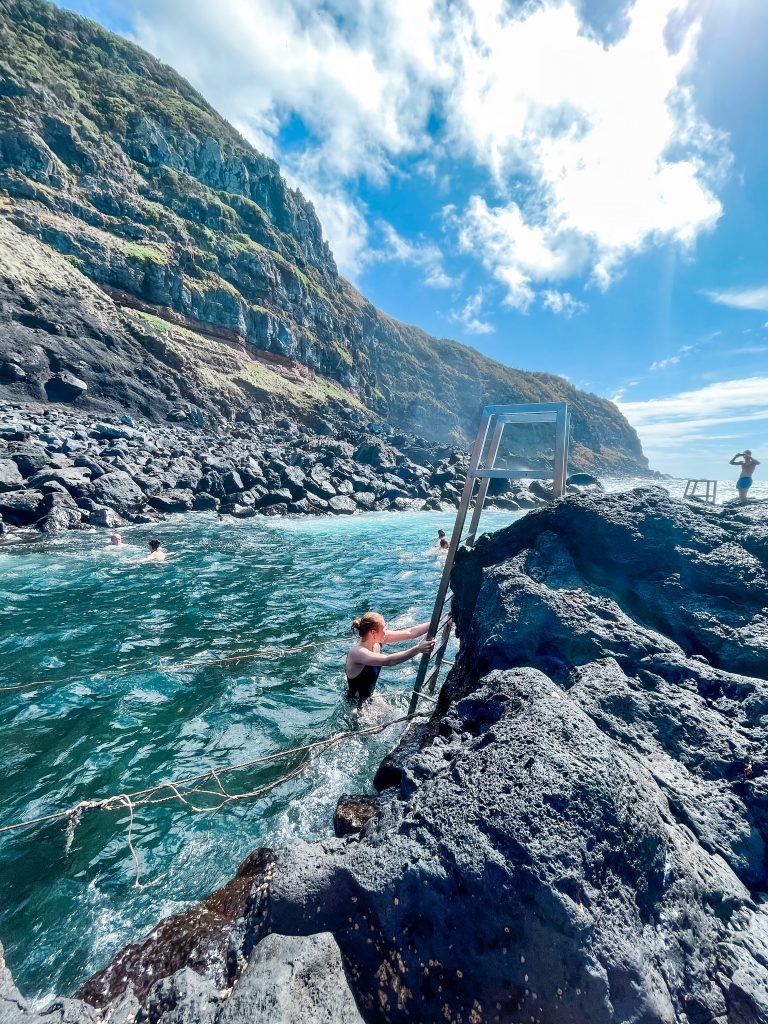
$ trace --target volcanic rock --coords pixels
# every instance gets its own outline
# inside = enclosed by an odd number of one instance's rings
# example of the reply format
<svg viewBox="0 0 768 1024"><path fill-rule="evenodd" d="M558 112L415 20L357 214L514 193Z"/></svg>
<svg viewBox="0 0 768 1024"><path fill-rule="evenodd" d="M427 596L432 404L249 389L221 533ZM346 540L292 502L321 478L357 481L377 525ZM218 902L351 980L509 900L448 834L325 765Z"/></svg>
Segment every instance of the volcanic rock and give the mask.
<svg viewBox="0 0 768 1024"><path fill-rule="evenodd" d="M165 513L176 513L188 511L192 509L194 500L194 496L191 490L173 489L169 489L153 495L148 499L151 506Z"/></svg>
<svg viewBox="0 0 768 1024"><path fill-rule="evenodd" d="M122 515L126 515L141 507L145 500L143 493L128 473L120 470L113 470L100 477L92 484L92 495L93 499L112 508Z"/></svg>
<svg viewBox="0 0 768 1024"><path fill-rule="evenodd" d="M75 401L87 392L87 384L66 370L54 375L45 382L44 388L49 401L54 402L70 403Z"/></svg>
<svg viewBox="0 0 768 1024"><path fill-rule="evenodd" d="M38 490L28 489L8 492L0 492L0 514L7 523L19 526L31 524L39 517L38 510L44 494Z"/></svg>
<svg viewBox="0 0 768 1024"><path fill-rule="evenodd" d="M460 650L431 717L412 725L380 778L382 797L340 800L339 818L349 818L353 835L253 854L255 869L179 917L164 922L143 942L128 948L80 991L83 997L111 1013L132 983L141 1013L161 1024L237 1024L282 1011L289 990L306 1020L328 1020L328 993L346 991L324 934L331 932L360 1015L367 1021L533 1021L575 1024L765 1024L768 1019L768 860L768 684L766 671L766 522L756 509L730 511L685 505L657 489L614 495L570 497L480 541L457 559L452 581ZM311 944L263 938L267 929L283 936L317 936ZM734 666L736 643L752 646ZM319 972L336 983L304 982ZM743 572L740 588L729 564Z"/></svg>
<svg viewBox="0 0 768 1024"><path fill-rule="evenodd" d="M0 459L0 491L10 491L15 490L23 486L24 480L16 462L9 459Z"/></svg>

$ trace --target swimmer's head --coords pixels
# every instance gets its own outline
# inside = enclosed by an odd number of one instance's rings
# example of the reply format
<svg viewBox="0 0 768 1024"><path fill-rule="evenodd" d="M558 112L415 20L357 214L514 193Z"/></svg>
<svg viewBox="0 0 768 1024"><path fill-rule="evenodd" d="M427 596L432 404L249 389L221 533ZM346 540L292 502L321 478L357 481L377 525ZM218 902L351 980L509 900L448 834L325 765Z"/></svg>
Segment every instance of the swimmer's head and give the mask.
<svg viewBox="0 0 768 1024"><path fill-rule="evenodd" d="M157 539L151 539L149 542L149 547L151 552L157 551L160 547L160 541Z"/></svg>
<svg viewBox="0 0 768 1024"><path fill-rule="evenodd" d="M746 449L742 454L748 456L752 457L750 456L752 455L751 450Z"/></svg>
<svg viewBox="0 0 768 1024"><path fill-rule="evenodd" d="M437 533L439 538L442 539L445 537L445 531L442 529L438 529Z"/></svg>
<svg viewBox="0 0 768 1024"><path fill-rule="evenodd" d="M352 630L360 635L361 638L365 638L370 632L385 631L385 619L380 613L368 611L359 619L355 619L352 623Z"/></svg>
<svg viewBox="0 0 768 1024"><path fill-rule="evenodd" d="M114 533L111 537L111 544L117 546L122 545L122 536L118 533Z"/></svg>

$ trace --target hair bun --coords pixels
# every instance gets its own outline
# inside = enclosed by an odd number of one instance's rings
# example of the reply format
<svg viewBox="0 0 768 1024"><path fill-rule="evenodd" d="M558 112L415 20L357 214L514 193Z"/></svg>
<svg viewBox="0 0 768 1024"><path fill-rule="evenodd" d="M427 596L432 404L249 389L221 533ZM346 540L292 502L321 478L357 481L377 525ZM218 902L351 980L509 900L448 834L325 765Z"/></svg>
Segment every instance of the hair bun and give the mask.
<svg viewBox="0 0 768 1024"><path fill-rule="evenodd" d="M352 621L351 626L351 630L359 632L360 624L361 624L359 619L356 619Z"/></svg>

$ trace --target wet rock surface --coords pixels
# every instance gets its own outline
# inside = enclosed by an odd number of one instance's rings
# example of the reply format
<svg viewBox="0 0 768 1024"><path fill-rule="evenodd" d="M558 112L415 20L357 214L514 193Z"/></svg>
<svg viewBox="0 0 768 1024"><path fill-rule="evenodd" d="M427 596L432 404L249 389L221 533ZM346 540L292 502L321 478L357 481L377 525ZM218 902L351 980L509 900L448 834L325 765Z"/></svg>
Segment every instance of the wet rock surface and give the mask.
<svg viewBox="0 0 768 1024"><path fill-rule="evenodd" d="M253 903L239 895L228 925L209 927L199 906L189 911L184 928L166 922L84 986L81 995L118 1016L125 1008L164 1022L260 1020L266 1006L277 1020L306 1020L355 1019L348 991L365 1021L651 1022L765 1024L768 1020L768 763L768 694L765 616L768 509L760 504L733 510L684 505L653 489L624 495L569 497L480 542L459 559L452 579L461 649L441 695L441 706L428 722L412 727L390 763L380 798L344 797L339 810L353 825L345 837L253 854L258 870L246 881ZM650 587L660 596L679 577L686 585L675 615L645 609ZM725 545L729 563L746 567L745 585L716 583ZM91 1006L74 1000L67 1009L70 1020L91 1020ZM735 671L732 663L748 636L737 632L737 611L752 645ZM714 618L721 619L730 647L713 644ZM281 936L315 936L314 944L295 947ZM327 934L340 950L345 986ZM146 965L153 964L153 986L146 987ZM18 1019L31 1019L7 996ZM203 948L219 951L201 963Z"/></svg>

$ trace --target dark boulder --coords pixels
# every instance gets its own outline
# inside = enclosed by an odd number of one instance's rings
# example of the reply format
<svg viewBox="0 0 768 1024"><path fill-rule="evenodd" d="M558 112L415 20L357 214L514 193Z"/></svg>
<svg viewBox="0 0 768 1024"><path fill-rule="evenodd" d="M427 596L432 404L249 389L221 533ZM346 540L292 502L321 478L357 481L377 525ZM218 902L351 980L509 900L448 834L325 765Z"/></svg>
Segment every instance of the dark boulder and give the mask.
<svg viewBox="0 0 768 1024"><path fill-rule="evenodd" d="M93 526L111 529L119 528L127 522L113 509L103 506L98 506L89 511L89 523Z"/></svg>
<svg viewBox="0 0 768 1024"><path fill-rule="evenodd" d="M112 439L124 439L143 440L143 434L132 426L102 422L99 422L94 425L92 432L92 436L99 438Z"/></svg>
<svg viewBox="0 0 768 1024"><path fill-rule="evenodd" d="M66 507L72 509L76 509L80 507L74 498L65 490L58 490L46 492L38 508L38 514L45 514L58 507Z"/></svg>
<svg viewBox="0 0 768 1024"><path fill-rule="evenodd" d="M588 473L575 473L568 476L566 483L569 485L584 486L592 486L602 490L603 488L598 478Z"/></svg>
<svg viewBox="0 0 768 1024"><path fill-rule="evenodd" d="M284 485L290 492L295 501L305 498L307 493L305 486L304 487L306 477L303 471L295 466L287 466L282 470L281 478Z"/></svg>
<svg viewBox="0 0 768 1024"><path fill-rule="evenodd" d="M0 459L0 492L17 490L24 485L24 478L18 467L16 462L9 459Z"/></svg>
<svg viewBox="0 0 768 1024"><path fill-rule="evenodd" d="M234 470L223 473L221 479L223 488L226 494L230 494L244 490L244 486L243 481L239 473Z"/></svg>
<svg viewBox="0 0 768 1024"><path fill-rule="evenodd" d="M47 534L58 533L81 525L83 514L80 509L60 504L53 507L50 512L37 522L37 527L42 533Z"/></svg>
<svg viewBox="0 0 768 1024"><path fill-rule="evenodd" d="M83 467L69 466L65 468L52 468L39 471L27 480L27 486L34 488L43 488L47 485L53 483L65 488L71 493L79 493L85 486L90 484L90 471Z"/></svg>
<svg viewBox="0 0 768 1024"><path fill-rule="evenodd" d="M192 510L194 496L191 490L169 489L160 492L149 497L149 504L153 507L165 513L178 513Z"/></svg>
<svg viewBox="0 0 768 1024"><path fill-rule="evenodd" d="M205 492L198 492L194 497L192 508L196 511L213 511L218 509L220 505L220 500L216 497Z"/></svg>
<svg viewBox="0 0 768 1024"><path fill-rule="evenodd" d="M328 499L328 504L331 510L336 513L348 515L354 513L357 508L357 503L350 497L343 495L337 495Z"/></svg>
<svg viewBox="0 0 768 1024"><path fill-rule="evenodd" d="M227 493L223 484L221 475L216 470L210 470L200 478L196 490L213 495L221 500L225 500Z"/></svg>
<svg viewBox="0 0 768 1024"><path fill-rule="evenodd" d="M532 495L544 501L549 501L553 500L554 494L553 488L538 480L533 480L529 485L529 490Z"/></svg>
<svg viewBox="0 0 768 1024"><path fill-rule="evenodd" d="M107 472L109 468L108 464L103 464L90 456L82 454L77 454L74 459L74 466L89 470L91 475L91 479L94 480L103 475Z"/></svg>
<svg viewBox="0 0 768 1024"><path fill-rule="evenodd" d="M95 501L113 508L122 515L128 514L142 507L146 499L142 491L129 474L121 470L111 470L93 483L92 488L92 496Z"/></svg>
<svg viewBox="0 0 768 1024"><path fill-rule="evenodd" d="M15 362L6 360L0 363L0 382L5 383L21 383L27 379L27 374L21 365Z"/></svg>
<svg viewBox="0 0 768 1024"><path fill-rule="evenodd" d="M15 462L23 478L28 478L46 467L49 463L49 458L48 454L44 448L35 445L16 449L8 453L9 458Z"/></svg>
<svg viewBox="0 0 768 1024"><path fill-rule="evenodd" d="M385 466L389 466L394 464L395 454L392 448L377 438L373 438L364 442L355 450L354 455L355 460L362 465L366 465L378 468Z"/></svg>
<svg viewBox="0 0 768 1024"><path fill-rule="evenodd" d="M38 510L44 496L42 491L31 489L6 492L0 492L0 514L7 523L18 526L28 525L35 522L39 517Z"/></svg>
<svg viewBox="0 0 768 1024"><path fill-rule="evenodd" d="M69 372L65 371L56 374L47 380L44 386L47 398L52 402L72 403L85 394L88 389L86 383Z"/></svg>
<svg viewBox="0 0 768 1024"><path fill-rule="evenodd" d="M278 488L260 496L255 503L256 507L262 510L281 504L286 508L293 500L291 492L285 488Z"/></svg>
<svg viewBox="0 0 768 1024"><path fill-rule="evenodd" d="M335 835L340 838L347 835L351 835L359 833L377 812L380 802L378 797L362 795L350 795L344 794L339 798L334 813L333 822Z"/></svg>
<svg viewBox="0 0 768 1024"><path fill-rule="evenodd" d="M376 501L376 495L371 491L358 491L352 497L358 507L364 510L372 510Z"/></svg>
<svg viewBox="0 0 768 1024"><path fill-rule="evenodd" d="M302 515L307 514L311 514L313 510L312 506L308 500L306 498L291 502L288 506L289 513Z"/></svg>

